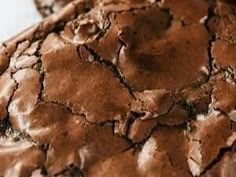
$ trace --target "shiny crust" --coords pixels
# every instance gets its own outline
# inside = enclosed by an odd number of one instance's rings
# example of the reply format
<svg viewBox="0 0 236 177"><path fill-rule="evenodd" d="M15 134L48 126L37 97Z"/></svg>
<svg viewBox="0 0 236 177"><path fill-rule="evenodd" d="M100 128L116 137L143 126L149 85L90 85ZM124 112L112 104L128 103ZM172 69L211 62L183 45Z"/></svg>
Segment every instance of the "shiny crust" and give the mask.
<svg viewBox="0 0 236 177"><path fill-rule="evenodd" d="M83 1L72 1L57 14L51 15L44 20L2 44L0 51L0 147L0 176L25 176L38 177L42 176L119 177L172 177L176 176L187 177L195 176L208 177L233 177L236 171L235 159L236 125L236 76L235 50L236 32L236 23L235 6L222 2L212 3L196 0L166 0L159 2L144 0L125 0Z"/></svg>

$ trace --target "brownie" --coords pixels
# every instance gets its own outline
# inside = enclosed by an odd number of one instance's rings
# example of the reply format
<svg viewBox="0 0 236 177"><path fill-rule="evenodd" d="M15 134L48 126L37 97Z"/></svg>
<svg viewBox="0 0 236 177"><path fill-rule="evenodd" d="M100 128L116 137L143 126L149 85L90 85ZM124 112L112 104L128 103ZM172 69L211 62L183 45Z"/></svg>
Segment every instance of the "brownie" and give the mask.
<svg viewBox="0 0 236 177"><path fill-rule="evenodd" d="M236 171L236 25L236 7L231 3L219 1L189 0L165 0L161 1L145 0L77 0L70 3L59 11L0 45L0 176L39 177L168 177L235 177Z"/></svg>

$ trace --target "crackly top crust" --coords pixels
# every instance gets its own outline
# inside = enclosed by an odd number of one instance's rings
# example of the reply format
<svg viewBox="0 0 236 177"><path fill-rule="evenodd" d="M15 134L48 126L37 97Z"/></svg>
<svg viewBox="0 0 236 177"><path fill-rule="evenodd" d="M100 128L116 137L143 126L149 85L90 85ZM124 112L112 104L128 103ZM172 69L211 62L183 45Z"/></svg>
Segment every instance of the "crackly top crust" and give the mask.
<svg viewBox="0 0 236 177"><path fill-rule="evenodd" d="M221 2L197 0L165 0L156 2L151 0L124 0L90 1L76 0L55 14L2 44L0 48L0 136L0 176L23 176L40 177L44 176L123 177L172 177L176 176L187 177L193 176L214 177L232 177L235 173L236 109L236 80L235 45L236 23L235 6Z"/></svg>

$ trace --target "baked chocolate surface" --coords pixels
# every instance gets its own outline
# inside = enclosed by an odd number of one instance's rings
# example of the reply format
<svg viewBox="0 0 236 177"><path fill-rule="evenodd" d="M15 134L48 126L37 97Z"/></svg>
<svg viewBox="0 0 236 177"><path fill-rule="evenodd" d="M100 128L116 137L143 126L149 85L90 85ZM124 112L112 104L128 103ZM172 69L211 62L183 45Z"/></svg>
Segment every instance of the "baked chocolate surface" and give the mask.
<svg viewBox="0 0 236 177"><path fill-rule="evenodd" d="M236 7L229 3L198 0L165 0L161 1L143 0L107 0L101 1L75 0L59 12L49 17L1 45L0 56L0 176L39 177L49 176L68 177L188 177L196 176L209 177L234 177L236 173L236 64Z"/></svg>
<svg viewBox="0 0 236 177"><path fill-rule="evenodd" d="M34 0L34 2L40 14L45 17L54 13L56 13L60 11L64 6L73 1L74 0Z"/></svg>

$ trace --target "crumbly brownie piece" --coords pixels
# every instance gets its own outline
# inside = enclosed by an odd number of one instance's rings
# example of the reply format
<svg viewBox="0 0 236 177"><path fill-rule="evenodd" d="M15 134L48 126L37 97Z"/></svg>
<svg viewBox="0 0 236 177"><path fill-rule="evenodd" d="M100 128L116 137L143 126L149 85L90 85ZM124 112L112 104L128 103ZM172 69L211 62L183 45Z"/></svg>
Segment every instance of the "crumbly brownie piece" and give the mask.
<svg viewBox="0 0 236 177"><path fill-rule="evenodd" d="M1 45L0 52L0 150L0 176L23 176L40 177L44 176L121 177L189 177L193 176L210 177L233 177L236 172L235 160L236 122L236 65L235 61L236 21L236 7L229 3L199 0L165 0L156 2L151 0L107 0L101 1L77 0L70 3L57 14L54 14Z"/></svg>

